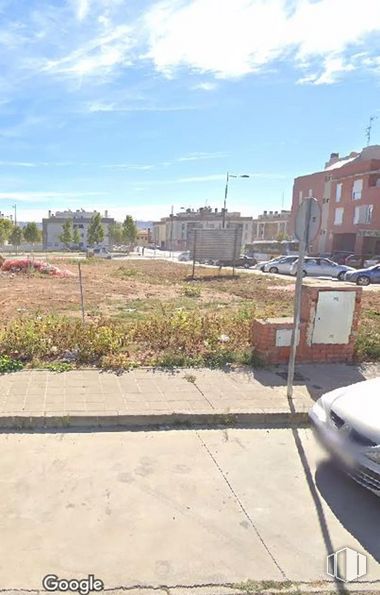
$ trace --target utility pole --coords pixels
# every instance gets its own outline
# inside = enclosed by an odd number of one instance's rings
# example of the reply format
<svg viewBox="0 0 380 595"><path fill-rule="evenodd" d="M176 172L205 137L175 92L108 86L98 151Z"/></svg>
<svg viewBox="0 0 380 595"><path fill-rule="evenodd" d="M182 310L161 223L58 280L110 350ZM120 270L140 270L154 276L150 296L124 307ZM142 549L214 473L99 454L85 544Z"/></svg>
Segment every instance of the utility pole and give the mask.
<svg viewBox="0 0 380 595"><path fill-rule="evenodd" d="M174 210L174 206L172 205L171 209L171 213L170 217L171 217L170 236L170 258L172 258L173 250L173 236Z"/></svg>
<svg viewBox="0 0 380 595"><path fill-rule="evenodd" d="M370 145L372 129L374 120L378 119L377 118L377 116L372 116L374 115L370 116L368 128L367 126L366 130L367 146L369 146Z"/></svg>
<svg viewBox="0 0 380 595"><path fill-rule="evenodd" d="M229 172L227 172L226 177L225 193L224 198L224 203L222 217L222 226L223 230L225 228L226 220L226 209L228 192L229 178Z"/></svg>

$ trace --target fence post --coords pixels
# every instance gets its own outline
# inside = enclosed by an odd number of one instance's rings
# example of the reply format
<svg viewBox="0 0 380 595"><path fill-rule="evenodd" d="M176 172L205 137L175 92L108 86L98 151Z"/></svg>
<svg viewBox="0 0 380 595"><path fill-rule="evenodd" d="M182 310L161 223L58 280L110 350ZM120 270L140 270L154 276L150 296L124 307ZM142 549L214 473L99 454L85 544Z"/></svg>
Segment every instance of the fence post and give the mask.
<svg viewBox="0 0 380 595"><path fill-rule="evenodd" d="M83 290L82 276L81 269L81 264L79 261L78 264L79 275L80 295L81 302L82 320L83 324L85 321L84 303Z"/></svg>
<svg viewBox="0 0 380 595"><path fill-rule="evenodd" d="M195 269L196 251L196 229L194 229L193 249L193 259L192 276L193 281L194 279L195 273Z"/></svg>

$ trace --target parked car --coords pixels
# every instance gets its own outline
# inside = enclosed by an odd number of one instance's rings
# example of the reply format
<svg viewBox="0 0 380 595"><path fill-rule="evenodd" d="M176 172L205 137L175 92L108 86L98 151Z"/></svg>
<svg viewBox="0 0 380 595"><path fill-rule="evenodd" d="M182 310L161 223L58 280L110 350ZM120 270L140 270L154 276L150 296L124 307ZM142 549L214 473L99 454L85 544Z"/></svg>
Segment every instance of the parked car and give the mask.
<svg viewBox="0 0 380 595"><path fill-rule="evenodd" d="M297 259L298 261L298 256L281 256L283 257L278 257L271 260L265 263L264 264L260 263L261 267L260 268L263 272L267 272L275 274L278 273L286 274L290 274L292 266Z"/></svg>
<svg viewBox="0 0 380 595"><path fill-rule="evenodd" d="M344 279L346 281L353 282L361 286L366 286L372 283L380 283L380 265L375 265L370 267L352 271L346 273Z"/></svg>
<svg viewBox="0 0 380 595"><path fill-rule="evenodd" d="M181 253L178 255L178 261L183 262L189 261L190 259L190 251L186 251Z"/></svg>
<svg viewBox="0 0 380 595"><path fill-rule="evenodd" d="M373 266L377 264L380 264L380 255L375 255L377 256L372 256L365 260L364 263L364 268L367 268Z"/></svg>
<svg viewBox="0 0 380 595"><path fill-rule="evenodd" d="M244 268L252 268L257 264L257 260L255 258L244 255L234 260L230 259L219 259L214 263L218 266L226 266L231 267L235 264L235 267Z"/></svg>
<svg viewBox="0 0 380 595"><path fill-rule="evenodd" d="M344 264L351 267L359 269L364 268L366 259L370 258L368 257L370 256L366 255L350 254L346 259Z"/></svg>
<svg viewBox="0 0 380 595"><path fill-rule="evenodd" d="M317 258L305 257L303 272L304 276L327 276L343 280L346 273L354 269L345 265L340 265L327 258ZM297 274L298 262L298 257L291 267L291 274L295 276Z"/></svg>
<svg viewBox="0 0 380 595"><path fill-rule="evenodd" d="M309 414L314 430L319 440L348 475L357 482L380 497L380 377L327 392L316 402Z"/></svg>
<svg viewBox="0 0 380 595"><path fill-rule="evenodd" d="M349 251L336 251L329 255L327 253L326 255L322 254L318 255L321 257L325 257L330 259L334 262L341 265L348 264L346 261L349 257L353 255L353 253Z"/></svg>
<svg viewBox="0 0 380 595"><path fill-rule="evenodd" d="M101 247L96 247L92 249L88 249L87 254L87 255L91 257L92 256L99 258L112 259L112 255L106 247L99 246Z"/></svg>

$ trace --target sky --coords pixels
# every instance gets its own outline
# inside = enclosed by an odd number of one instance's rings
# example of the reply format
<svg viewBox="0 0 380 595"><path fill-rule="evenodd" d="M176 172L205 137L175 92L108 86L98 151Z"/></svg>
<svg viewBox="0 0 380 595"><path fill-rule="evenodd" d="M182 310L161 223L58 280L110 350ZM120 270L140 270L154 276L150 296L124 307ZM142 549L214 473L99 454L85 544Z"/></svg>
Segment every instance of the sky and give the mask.
<svg viewBox="0 0 380 595"><path fill-rule="evenodd" d="M364 148L369 117L374 115L371 144L380 144L380 0L71 0L0 0L0 211L10 215L16 203L18 220L40 220L50 210L75 209L106 210L119 221L128 213L137 219L154 220L185 207L222 207L226 172L251 176L229 180L228 208L249 215L290 207L293 181L296 176L322 169L331 152L346 154Z"/></svg>

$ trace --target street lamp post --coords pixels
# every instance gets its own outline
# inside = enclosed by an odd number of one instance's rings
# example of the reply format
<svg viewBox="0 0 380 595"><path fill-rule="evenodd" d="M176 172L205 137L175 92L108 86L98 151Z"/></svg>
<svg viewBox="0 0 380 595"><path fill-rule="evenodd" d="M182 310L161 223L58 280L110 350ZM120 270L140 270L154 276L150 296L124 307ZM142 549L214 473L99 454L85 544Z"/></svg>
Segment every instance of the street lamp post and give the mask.
<svg viewBox="0 0 380 595"><path fill-rule="evenodd" d="M226 224L227 199L228 195L229 181L230 178L250 178L250 175L247 174L237 175L227 172L226 177L225 193L224 198L224 203L222 215L222 228L225 228Z"/></svg>
<svg viewBox="0 0 380 595"><path fill-rule="evenodd" d="M13 206L14 212L14 226L17 227L17 206L16 202ZM18 255L18 246L16 243L16 255Z"/></svg>

